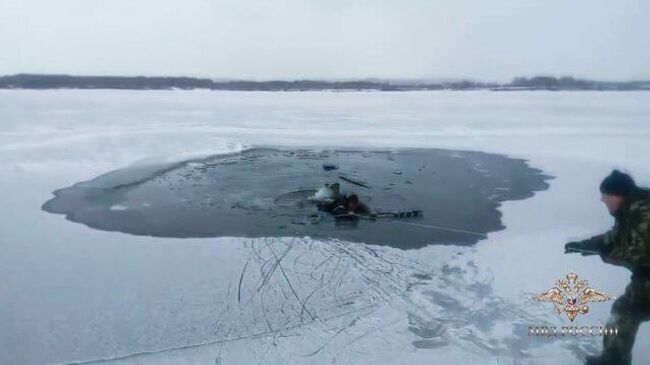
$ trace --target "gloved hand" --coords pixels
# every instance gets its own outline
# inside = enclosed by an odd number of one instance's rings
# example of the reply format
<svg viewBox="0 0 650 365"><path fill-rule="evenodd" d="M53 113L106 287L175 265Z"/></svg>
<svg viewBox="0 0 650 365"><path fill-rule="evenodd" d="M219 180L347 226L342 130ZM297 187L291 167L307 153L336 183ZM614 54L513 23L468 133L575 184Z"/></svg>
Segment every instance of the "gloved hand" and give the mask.
<svg viewBox="0 0 650 365"><path fill-rule="evenodd" d="M591 247L584 242L570 242L565 245L565 254L570 253L579 253L583 256L596 255L600 253L595 249L595 247Z"/></svg>
<svg viewBox="0 0 650 365"><path fill-rule="evenodd" d="M575 253L578 252L573 250L577 249L580 249L580 243L575 241L573 241L565 244L564 247L565 251L564 252L565 254L570 253Z"/></svg>

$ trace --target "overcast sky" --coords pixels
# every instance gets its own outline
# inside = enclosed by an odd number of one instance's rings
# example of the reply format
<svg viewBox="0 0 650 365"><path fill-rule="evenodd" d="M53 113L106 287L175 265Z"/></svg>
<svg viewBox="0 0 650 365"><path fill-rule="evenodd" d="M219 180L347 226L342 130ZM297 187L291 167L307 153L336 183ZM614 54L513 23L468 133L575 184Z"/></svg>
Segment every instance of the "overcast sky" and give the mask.
<svg viewBox="0 0 650 365"><path fill-rule="evenodd" d="M220 78L270 79L321 78L467 78L500 81L519 75L543 74L576 76L607 80L616 79L650 78L650 0L279 0L0 0L0 74L31 73L103 74L108 75L184 75Z"/></svg>

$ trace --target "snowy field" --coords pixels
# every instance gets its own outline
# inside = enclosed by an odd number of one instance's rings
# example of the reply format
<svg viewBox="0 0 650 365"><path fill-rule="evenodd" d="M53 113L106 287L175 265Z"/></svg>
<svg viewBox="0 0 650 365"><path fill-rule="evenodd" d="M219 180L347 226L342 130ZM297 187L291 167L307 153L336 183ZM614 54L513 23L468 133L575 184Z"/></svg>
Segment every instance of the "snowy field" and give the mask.
<svg viewBox="0 0 650 365"><path fill-rule="evenodd" d="M0 364L89 363L101 359L117 364L430 364L433 359L446 364L578 364L584 355L600 352L600 340L591 338L545 339L528 337L528 325L567 325L566 320L556 317L549 306L529 301L530 295L547 289L568 271L575 271L599 290L620 296L630 279L628 271L602 263L599 258L563 254L563 243L605 231L613 222L599 201L598 183L614 166L629 171L641 185L650 185L650 93L636 92L360 92L356 93L304 92L289 93L184 91L5 91L0 94ZM429 147L492 152L530 160L530 165L556 177L547 189L526 200L508 202L500 208L505 228L472 247L434 246L409 251L340 241L303 238L245 239L241 238L174 239L144 237L95 230L41 210L41 205L52 197L52 191L134 163L152 165L260 146L380 148ZM634 364L650 363L650 324L641 327L634 351ZM608 316L609 304L593 304L590 315L577 318L577 325L602 325Z"/></svg>

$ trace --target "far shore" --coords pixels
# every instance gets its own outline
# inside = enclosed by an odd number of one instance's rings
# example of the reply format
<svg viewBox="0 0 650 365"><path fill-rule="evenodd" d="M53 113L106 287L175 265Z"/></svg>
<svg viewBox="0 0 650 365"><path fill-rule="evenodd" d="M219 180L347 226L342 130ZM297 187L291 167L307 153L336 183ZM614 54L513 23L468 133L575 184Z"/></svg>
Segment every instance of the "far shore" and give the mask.
<svg viewBox="0 0 650 365"><path fill-rule="evenodd" d="M193 90L197 89L233 91L399 91L422 91L445 90L461 91L476 90L501 91L534 91L538 90L559 91L650 91L650 81L644 80L620 81L599 81L580 79L568 76L559 78L550 76L518 77L507 83L487 82L467 80L449 80L445 81L377 79L337 80L316 80L312 79L294 80L217 80L206 78L182 77L118 76L88 76L29 74L17 74L15 75L0 76L0 89L112 89L135 90Z"/></svg>

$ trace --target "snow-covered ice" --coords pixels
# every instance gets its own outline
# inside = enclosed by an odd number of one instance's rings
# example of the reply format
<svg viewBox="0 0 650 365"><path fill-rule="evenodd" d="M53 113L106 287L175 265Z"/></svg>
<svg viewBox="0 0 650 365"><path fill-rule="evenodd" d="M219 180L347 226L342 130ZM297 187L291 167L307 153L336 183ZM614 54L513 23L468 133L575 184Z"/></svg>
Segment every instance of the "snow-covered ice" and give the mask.
<svg viewBox="0 0 650 365"><path fill-rule="evenodd" d="M567 324L544 305L529 301L530 294L544 290L563 274L574 270L603 292L620 295L630 279L626 270L604 264L597 258L563 254L563 243L606 230L613 222L598 200L597 185L614 166L631 172L641 185L650 185L650 143L650 92L381 92L338 93L320 92L272 93L258 92L57 90L45 91L0 91L0 233L0 364L70 363L101 359L127 364L231 363L298 364L346 363L427 364L433 359L454 363L536 364L579 363L582 355L600 351L598 339L545 340L528 337L527 326L546 323ZM505 203L500 209L506 230L493 233L473 247L434 246L408 251L340 241L303 238L246 239L242 238L178 239L144 237L94 230L39 209L55 190L134 163L154 170L170 162L214 154L233 152L256 146L384 148L429 147L492 152L528 159L530 164L555 177L549 188L529 199ZM635 365L650 361L650 325L641 326L634 353ZM601 325L607 318L610 304L599 304L580 322Z"/></svg>

